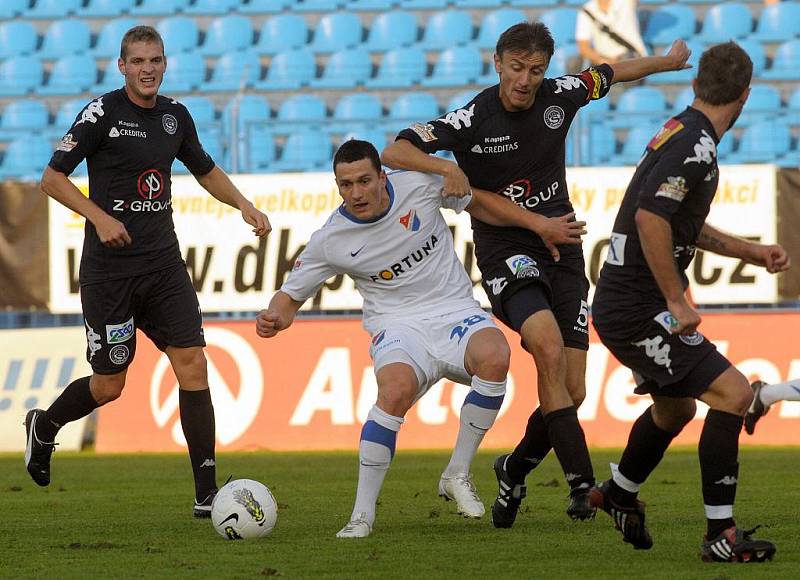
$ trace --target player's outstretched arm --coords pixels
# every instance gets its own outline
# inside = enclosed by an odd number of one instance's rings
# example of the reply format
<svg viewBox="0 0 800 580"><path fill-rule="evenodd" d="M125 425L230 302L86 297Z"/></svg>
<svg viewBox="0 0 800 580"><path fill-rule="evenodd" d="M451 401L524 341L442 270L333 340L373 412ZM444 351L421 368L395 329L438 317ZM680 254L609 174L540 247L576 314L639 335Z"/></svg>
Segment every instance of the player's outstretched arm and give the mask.
<svg viewBox="0 0 800 580"><path fill-rule="evenodd" d="M673 333L690 334L694 332L701 321L700 316L687 301L682 282L675 264L673 253L673 240L671 227L668 221L662 217L645 209L639 208L636 213L635 218L638 233L645 258L652 273L667 303L668 308L676 322L675 327L671 329Z"/></svg>
<svg viewBox="0 0 800 580"><path fill-rule="evenodd" d="M457 164L451 161L430 155L419 149L406 139L399 139L384 149L381 155L381 160L384 165L393 169L402 169L440 175L444 178L443 190L447 196L463 197L469 194L470 190L469 180Z"/></svg>
<svg viewBox="0 0 800 580"><path fill-rule="evenodd" d="M65 206L83 216L93 224L102 243L110 247L120 248L132 243L131 238L123 224L111 216L85 196L81 192L68 178L65 174L55 170L48 166L43 173L40 185L41 191Z"/></svg>
<svg viewBox="0 0 800 580"><path fill-rule="evenodd" d="M708 224L704 224L697 241L697 246L701 249L725 256L739 258L756 265L764 267L769 273L778 273L788 270L791 265L791 261L785 249L777 244L762 244L737 237L722 231Z"/></svg>
<svg viewBox="0 0 800 580"><path fill-rule="evenodd" d="M692 68L687 62L691 52L684 40L675 40L672 45L670 50L666 55L641 57L623 60L609 65L614 72L611 84L638 80L655 73Z"/></svg>
<svg viewBox="0 0 800 580"><path fill-rule="evenodd" d="M197 181L214 197L221 202L240 210L243 220L253 227L254 234L259 237L267 235L271 230L271 225L266 215L257 209L250 201L245 198L223 170L216 165L210 172L202 176L196 176Z"/></svg>
<svg viewBox="0 0 800 580"><path fill-rule="evenodd" d="M267 309L260 311L256 318L256 330L259 337L266 338L270 338L275 336L281 331L289 327L292 323L297 312L303 303L294 300L287 294L281 291L277 291L271 300Z"/></svg>

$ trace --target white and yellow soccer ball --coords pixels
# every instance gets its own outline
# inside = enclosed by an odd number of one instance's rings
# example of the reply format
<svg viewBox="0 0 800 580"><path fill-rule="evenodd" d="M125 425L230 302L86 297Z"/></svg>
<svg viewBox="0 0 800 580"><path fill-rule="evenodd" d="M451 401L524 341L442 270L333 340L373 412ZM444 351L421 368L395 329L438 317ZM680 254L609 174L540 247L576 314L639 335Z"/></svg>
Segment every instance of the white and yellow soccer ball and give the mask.
<svg viewBox="0 0 800 580"><path fill-rule="evenodd" d="M230 482L220 488L212 503L211 512L212 525L219 534L228 539L247 539L263 537L271 533L276 523L277 517L277 504L270 490L260 482L248 479L238 479Z"/></svg>

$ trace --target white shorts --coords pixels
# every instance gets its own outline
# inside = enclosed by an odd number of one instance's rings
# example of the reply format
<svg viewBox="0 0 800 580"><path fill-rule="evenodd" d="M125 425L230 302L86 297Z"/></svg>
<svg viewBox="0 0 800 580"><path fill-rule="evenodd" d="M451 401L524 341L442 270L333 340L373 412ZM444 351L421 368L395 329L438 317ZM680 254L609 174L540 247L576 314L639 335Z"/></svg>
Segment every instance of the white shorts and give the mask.
<svg viewBox="0 0 800 580"><path fill-rule="evenodd" d="M425 393L428 389L443 377L465 385L471 385L471 378L465 367L464 360L468 342L472 335L477 331L484 328L497 328L490 315L478 307L475 307L438 317L408 321L394 321L373 335L370 351L376 373L382 367L391 363L402 362L410 365L416 372L420 387L418 397Z"/></svg>

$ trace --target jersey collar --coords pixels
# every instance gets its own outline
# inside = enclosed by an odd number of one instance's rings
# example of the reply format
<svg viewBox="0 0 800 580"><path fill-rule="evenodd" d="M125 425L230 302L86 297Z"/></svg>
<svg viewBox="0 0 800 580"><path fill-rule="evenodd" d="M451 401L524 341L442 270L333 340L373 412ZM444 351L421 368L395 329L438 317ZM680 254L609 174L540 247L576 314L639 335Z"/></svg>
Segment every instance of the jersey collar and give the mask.
<svg viewBox="0 0 800 580"><path fill-rule="evenodd" d="M387 178L386 183L386 187L389 197L389 204L386 210L374 218L367 220L362 220L349 213L346 209L344 203L340 205L339 210L340 214L352 222L359 224L365 224L374 223L384 218L392 208L394 200L394 190L391 181Z"/></svg>

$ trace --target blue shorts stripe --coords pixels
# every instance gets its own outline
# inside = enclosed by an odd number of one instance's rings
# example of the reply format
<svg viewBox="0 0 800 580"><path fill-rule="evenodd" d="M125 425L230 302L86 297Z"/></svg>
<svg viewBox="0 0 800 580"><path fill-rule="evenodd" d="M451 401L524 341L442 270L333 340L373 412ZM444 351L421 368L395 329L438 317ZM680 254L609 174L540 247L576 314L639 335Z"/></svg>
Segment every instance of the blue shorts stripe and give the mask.
<svg viewBox="0 0 800 580"><path fill-rule="evenodd" d="M372 420L368 420L363 426L360 439L369 441L383 445L388 448L393 456L395 452L396 444L397 432L391 430L383 426Z"/></svg>
<svg viewBox="0 0 800 580"><path fill-rule="evenodd" d="M471 390L466 397L463 404L469 404L488 409L499 410L504 399L504 395L493 397L489 397L481 394L474 390Z"/></svg>

